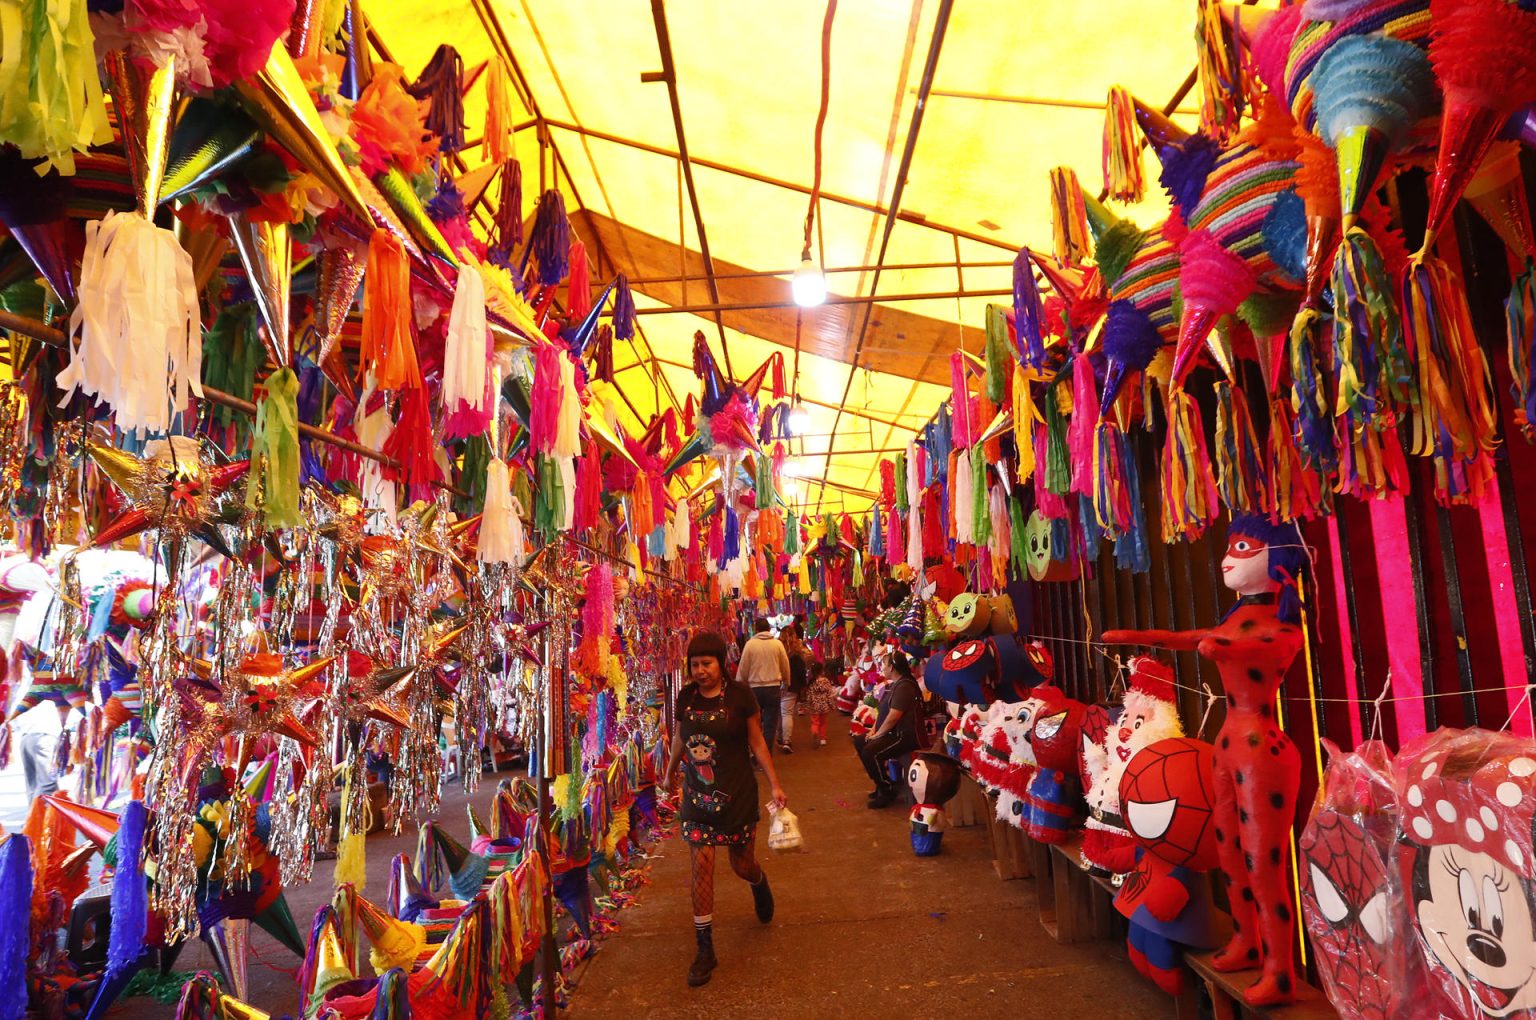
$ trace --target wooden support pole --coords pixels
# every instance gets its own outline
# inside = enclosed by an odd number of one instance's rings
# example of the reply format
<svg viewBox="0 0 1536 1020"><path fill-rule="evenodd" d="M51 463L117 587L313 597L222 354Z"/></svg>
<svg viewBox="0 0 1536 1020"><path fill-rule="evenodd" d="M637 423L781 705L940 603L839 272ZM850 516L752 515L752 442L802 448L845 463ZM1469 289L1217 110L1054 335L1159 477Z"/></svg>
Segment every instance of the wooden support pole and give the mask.
<svg viewBox="0 0 1536 1020"><path fill-rule="evenodd" d="M319 427L299 422L296 428L302 437L328 444L397 470L401 467L398 460ZM68 347L66 333L42 322L0 310L0 327L29 336L51 346ZM203 385L203 398L212 403L227 407L253 417L257 410L256 405L252 402L207 385ZM446 482L439 481L433 485L463 498L467 493Z"/></svg>

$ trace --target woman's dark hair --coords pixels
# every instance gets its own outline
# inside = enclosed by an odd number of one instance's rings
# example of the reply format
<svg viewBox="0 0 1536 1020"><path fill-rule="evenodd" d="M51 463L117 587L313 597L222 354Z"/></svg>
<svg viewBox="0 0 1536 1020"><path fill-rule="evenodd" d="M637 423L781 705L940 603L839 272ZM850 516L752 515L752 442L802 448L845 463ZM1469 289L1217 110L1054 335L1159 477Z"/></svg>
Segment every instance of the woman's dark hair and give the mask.
<svg viewBox="0 0 1536 1020"><path fill-rule="evenodd" d="M690 660L696 657L716 657L723 675L727 665L727 646L725 641L718 633L707 631L700 631L692 637L687 648L686 659Z"/></svg>
<svg viewBox="0 0 1536 1020"><path fill-rule="evenodd" d="M891 658L892 665L899 676L906 679L912 679L914 675L911 662L905 654L901 652L893 652Z"/></svg>
<svg viewBox="0 0 1536 1020"><path fill-rule="evenodd" d="M808 664L807 677L808 680L813 680L821 676L823 672L824 666L822 660L813 660Z"/></svg>

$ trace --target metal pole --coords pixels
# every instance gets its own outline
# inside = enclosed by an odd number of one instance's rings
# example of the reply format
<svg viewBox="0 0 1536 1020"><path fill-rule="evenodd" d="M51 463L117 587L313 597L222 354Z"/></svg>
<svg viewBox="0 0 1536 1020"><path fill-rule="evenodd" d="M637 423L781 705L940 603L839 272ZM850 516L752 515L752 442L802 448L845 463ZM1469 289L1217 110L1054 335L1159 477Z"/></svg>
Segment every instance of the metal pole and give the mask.
<svg viewBox="0 0 1536 1020"><path fill-rule="evenodd" d="M1009 289L962 290L884 295L871 294L851 296L828 295L822 306L853 305L867 306L878 303L894 303L912 301L943 300L966 298L1012 296L1013 290ZM659 306L635 309L636 316L667 314L700 314L775 309L782 308L789 309L797 307L791 298L780 300L755 301L724 304L719 302L693 305Z"/></svg>
<svg viewBox="0 0 1536 1020"><path fill-rule="evenodd" d="M732 374L728 344L725 336L718 289L710 248L690 162L680 106L675 67L665 9L664 0L652 0L651 5L662 65L661 78L667 86L680 163L697 234L711 299L715 305L714 316L728 375ZM646 75L642 80L655 80Z"/></svg>
<svg viewBox="0 0 1536 1020"><path fill-rule="evenodd" d="M397 470L401 465L396 459L318 427L299 421L297 430L301 436L337 447ZM64 333L42 322L0 310L0 327L32 337L47 345L61 347L67 346L67 340ZM254 403L204 384L203 391L206 400L254 417L257 411ZM432 484L461 498L468 494L448 483L439 481Z"/></svg>
<svg viewBox="0 0 1536 1020"><path fill-rule="evenodd" d="M554 697L557 669L553 668L546 671L546 683L541 702L544 710L540 734L539 774L537 780L540 848L546 872L550 877L543 890L544 935L541 942L543 989L542 1017L549 1018L556 1014L556 984L559 954L555 930L550 799L554 746L553 731L555 718ZM546 628L541 637L543 662L550 663L550 628ZM540 600L547 616L550 600L545 594Z"/></svg>
<svg viewBox="0 0 1536 1020"><path fill-rule="evenodd" d="M883 266L910 171L926 107L928 94L933 84L954 0L941 0L936 16L929 47L890 203L891 210L885 221L880 245L869 288L871 300L877 292ZM848 374L840 404L847 403L857 371L873 309L872 304L866 304L864 317L850 362ZM823 468L823 486L830 469L830 456ZM833 426L834 433L842 415L840 407Z"/></svg>
<svg viewBox="0 0 1536 1020"><path fill-rule="evenodd" d="M626 137L563 121L548 118L543 122L550 127L673 159L681 158L678 152ZM931 221L919 213L897 211L896 220L920 226L1015 253L1020 246L1001 239ZM694 165L806 195L812 193L809 186L691 155L687 161ZM818 197L830 202L882 216L890 214L891 210L874 202L834 194L823 190Z"/></svg>
<svg viewBox="0 0 1536 1020"><path fill-rule="evenodd" d="M751 279L794 276L795 269L782 270L765 270L716 273L716 280ZM631 286L666 284L685 284L698 281L696 277L673 276L669 277L640 277L627 280ZM944 262L893 264L885 265L884 270L899 271L957 268L957 263L953 260ZM824 275L847 274L860 274L871 272L876 268L872 265L829 267L822 270ZM1013 261L980 261L959 263L959 268L972 269L1012 267ZM592 287L597 288L602 287L601 281L592 281Z"/></svg>
<svg viewBox="0 0 1536 1020"><path fill-rule="evenodd" d="M890 427L912 432L920 432L920 427L904 424L893 419L884 417L872 412L843 406L843 413L873 421ZM818 400L802 394L799 398L801 402L831 409L837 409L840 405L825 401ZM663 365L692 371L692 365L665 358L657 358L658 362ZM616 374L637 366L639 362L616 369ZM829 437L833 433L826 433Z"/></svg>

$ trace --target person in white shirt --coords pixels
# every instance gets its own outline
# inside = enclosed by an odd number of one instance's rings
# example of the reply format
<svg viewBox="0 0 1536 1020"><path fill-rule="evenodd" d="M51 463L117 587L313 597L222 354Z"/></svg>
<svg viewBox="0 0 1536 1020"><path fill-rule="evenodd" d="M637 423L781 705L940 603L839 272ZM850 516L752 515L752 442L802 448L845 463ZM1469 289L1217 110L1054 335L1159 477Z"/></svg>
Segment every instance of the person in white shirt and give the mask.
<svg viewBox="0 0 1536 1020"><path fill-rule="evenodd" d="M750 687L762 711L762 728L769 748L773 749L778 744L781 718L781 694L790 686L791 676L789 658L784 646L771 632L767 618L758 618L754 625L754 636L744 644L738 666L736 680Z"/></svg>

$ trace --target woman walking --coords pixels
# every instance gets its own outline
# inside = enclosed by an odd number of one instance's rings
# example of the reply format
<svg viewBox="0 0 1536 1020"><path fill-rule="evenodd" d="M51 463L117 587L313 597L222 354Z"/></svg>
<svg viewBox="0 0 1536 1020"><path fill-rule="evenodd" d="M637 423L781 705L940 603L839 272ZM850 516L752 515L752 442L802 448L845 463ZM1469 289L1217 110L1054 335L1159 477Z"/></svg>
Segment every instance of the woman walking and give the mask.
<svg viewBox="0 0 1536 1020"><path fill-rule="evenodd" d="M763 734L757 700L747 686L725 679L727 644L717 633L699 633L689 642L687 663L691 681L677 694L674 734L665 778L669 789L680 763L684 766L679 813L682 835L690 846L692 902L698 953L687 974L690 987L707 983L717 962L712 941L715 847L726 846L733 872L751 885L757 918L765 924L773 918L774 900L765 874L755 855L755 833L760 816L757 783L750 762L754 756L770 784L773 802L781 808L786 802Z"/></svg>

